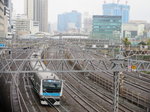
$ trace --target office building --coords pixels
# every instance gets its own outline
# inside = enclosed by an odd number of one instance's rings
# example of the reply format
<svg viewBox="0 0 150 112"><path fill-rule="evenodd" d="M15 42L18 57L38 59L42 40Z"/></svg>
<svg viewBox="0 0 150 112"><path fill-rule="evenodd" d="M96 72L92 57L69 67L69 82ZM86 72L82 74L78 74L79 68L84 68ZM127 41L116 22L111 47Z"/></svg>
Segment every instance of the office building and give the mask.
<svg viewBox="0 0 150 112"><path fill-rule="evenodd" d="M27 18L33 20L34 11L33 13L34 7L34 0L25 0L24 3L24 9L25 13L27 16Z"/></svg>
<svg viewBox="0 0 150 112"><path fill-rule="evenodd" d="M12 26L12 12L13 8L12 5L13 7L11 0L4 0L4 6L5 4L4 8L4 12L6 23L7 24L6 28L8 32L11 32Z"/></svg>
<svg viewBox="0 0 150 112"><path fill-rule="evenodd" d="M30 34L34 34L38 32L39 32L39 23L38 22L27 19L16 19L15 22L15 31L18 36L23 35Z"/></svg>
<svg viewBox="0 0 150 112"><path fill-rule="evenodd" d="M58 16L58 20L57 27L59 32L65 32L70 30L74 30L79 31L81 27L81 13L80 13L76 11L72 11L72 12L65 13L63 14L59 14Z"/></svg>
<svg viewBox="0 0 150 112"><path fill-rule="evenodd" d="M5 24L4 15L4 1L2 0L0 0L0 37L5 37L6 32L5 31L5 25L4 22Z"/></svg>
<svg viewBox="0 0 150 112"><path fill-rule="evenodd" d="M37 21L35 21L28 19L26 15L18 15L17 14L16 19L13 20L13 23L14 29L13 29L15 33L19 36L29 34L34 34L38 32L39 32L39 22Z"/></svg>
<svg viewBox="0 0 150 112"><path fill-rule="evenodd" d="M146 23L136 21L132 21L130 22L125 24L124 23L122 28L123 30L123 37L133 38L142 37L144 36L144 34Z"/></svg>
<svg viewBox="0 0 150 112"><path fill-rule="evenodd" d="M30 21L27 19L16 19L16 33L17 35L21 35L30 34Z"/></svg>
<svg viewBox="0 0 150 112"><path fill-rule="evenodd" d="M25 14L26 14L28 19L38 22L37 21L39 22L39 30L43 32L48 32L48 0L25 0Z"/></svg>
<svg viewBox="0 0 150 112"><path fill-rule="evenodd" d="M34 0L34 16L33 20L35 21L39 21L39 30L43 32L48 32L48 0Z"/></svg>
<svg viewBox="0 0 150 112"><path fill-rule="evenodd" d="M124 6L124 4L110 3L104 3L103 6L103 15L114 16L121 16L122 18L122 23L127 23L129 20L129 16L130 6L126 4Z"/></svg>
<svg viewBox="0 0 150 112"><path fill-rule="evenodd" d="M120 40L121 32L121 28L122 24L121 20L122 20L121 16L108 16L94 15L93 18L92 32L92 36L93 38L97 38L111 40Z"/></svg>
<svg viewBox="0 0 150 112"><path fill-rule="evenodd" d="M13 18L13 23L14 29L12 29L16 32L14 32L17 36L29 34L30 32L30 20L26 18L28 17L24 14L19 14L17 15L16 16L14 20Z"/></svg>
<svg viewBox="0 0 150 112"><path fill-rule="evenodd" d="M37 21L30 20L30 34L35 34L39 32L39 22Z"/></svg>

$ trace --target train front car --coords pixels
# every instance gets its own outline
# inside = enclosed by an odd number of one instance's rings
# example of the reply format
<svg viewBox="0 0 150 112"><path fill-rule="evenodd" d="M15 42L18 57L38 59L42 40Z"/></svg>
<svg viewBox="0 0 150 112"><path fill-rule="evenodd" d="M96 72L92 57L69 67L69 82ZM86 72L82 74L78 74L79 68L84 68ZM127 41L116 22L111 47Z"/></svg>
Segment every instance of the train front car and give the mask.
<svg viewBox="0 0 150 112"><path fill-rule="evenodd" d="M31 57L32 61L30 61L31 70L32 69L36 71L31 78L31 81L33 85L33 89L34 88L36 93L39 95L40 99L40 103L43 105L60 105L60 99L62 95L63 89L63 80L59 78L56 74L49 72L45 72L48 71L50 71L45 65L43 62L44 61L37 61L34 59L41 59L43 50L42 51L42 47L41 50L37 51L34 52ZM45 71L43 71L44 69Z"/></svg>
<svg viewBox="0 0 150 112"><path fill-rule="evenodd" d="M63 87L63 82L62 80L48 79L43 79L41 85L42 83L41 87L42 85L41 90L41 104L46 105L50 104L53 105L60 105L60 99L62 95Z"/></svg>

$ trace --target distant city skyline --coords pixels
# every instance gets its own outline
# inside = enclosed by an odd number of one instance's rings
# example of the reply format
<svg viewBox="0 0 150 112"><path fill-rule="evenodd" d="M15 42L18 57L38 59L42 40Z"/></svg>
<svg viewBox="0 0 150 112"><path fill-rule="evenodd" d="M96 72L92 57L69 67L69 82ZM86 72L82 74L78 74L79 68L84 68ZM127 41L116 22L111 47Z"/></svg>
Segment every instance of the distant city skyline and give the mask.
<svg viewBox="0 0 150 112"><path fill-rule="evenodd" d="M85 12L89 12L90 15L102 15L102 6L104 2L104 0L80 0L80 4L78 0L48 0L49 9L48 14L48 21L52 23L57 22L57 15L65 12L69 12L73 10L77 10L77 11L82 13L83 14ZM150 6L149 8L150 1L148 0L130 0L130 1L128 0L128 5L130 5L130 20L145 20L149 22L150 22L150 12L149 14ZM24 13L24 0L12 0L13 4L14 4L13 6L16 12L17 13L21 14ZM120 0L120 4L125 4L126 0ZM113 0L105 0L107 4L108 3L112 3Z"/></svg>

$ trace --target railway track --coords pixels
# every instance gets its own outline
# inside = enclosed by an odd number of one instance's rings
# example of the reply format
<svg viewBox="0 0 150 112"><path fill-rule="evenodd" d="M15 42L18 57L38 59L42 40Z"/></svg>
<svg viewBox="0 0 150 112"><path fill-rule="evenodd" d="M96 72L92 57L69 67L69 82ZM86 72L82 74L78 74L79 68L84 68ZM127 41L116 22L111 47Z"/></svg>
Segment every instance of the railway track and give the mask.
<svg viewBox="0 0 150 112"><path fill-rule="evenodd" d="M127 72L123 72L126 77L125 81L126 79L128 82L132 82L137 84L137 86L141 86L144 90L145 91L149 93L150 93L150 79L138 76L131 72L132 73Z"/></svg>
<svg viewBox="0 0 150 112"><path fill-rule="evenodd" d="M150 76L149 78L147 73L147 75L143 74L142 76L142 73L134 72L123 72L123 73L126 78L125 79L127 82L134 83L136 87L141 86L141 90L142 89L147 92L150 93ZM94 57L97 58L99 57ZM94 56L93 54L92 56ZM111 72L110 74L112 74Z"/></svg>
<svg viewBox="0 0 150 112"><path fill-rule="evenodd" d="M146 91L144 92L150 93L150 82L144 80L139 78L140 77L138 77L131 75L132 73L125 72L123 73L125 76L125 78L123 79L125 82L126 83L129 85L134 86L132 87L139 88L141 90ZM104 73L111 77L112 78L113 78L113 74L109 72L102 72ZM104 69L100 68L98 68L102 70Z"/></svg>
<svg viewBox="0 0 150 112"><path fill-rule="evenodd" d="M13 83L12 83L10 92L11 98L12 112L14 111L15 112L29 112L29 109L28 108L25 100L22 93L21 94L21 89L18 87L20 86L19 83L20 85L19 78L20 74L19 73L17 74L13 74L11 73L10 75L12 79L11 79ZM20 69L23 69L24 65L24 63L22 62L18 62L20 63L6 63L11 65L8 65L8 68L12 70L15 69L16 69L17 66L20 66ZM16 53L11 53L13 54L12 57L12 58L14 57L19 58L23 58L27 57L27 56L26 52L20 53L19 55L19 52L14 52Z"/></svg>
<svg viewBox="0 0 150 112"><path fill-rule="evenodd" d="M135 88L136 88L137 92L139 88L139 92L143 91L149 93L149 87L148 89L149 85L148 87L143 85L143 86L140 85L136 82L131 81L133 82L129 81L131 82L127 81L123 82L126 83L126 84ZM147 103L146 105L144 104L146 103L142 104L146 106L147 107L142 107L145 108L146 108L150 106L150 104L149 106L147 99L146 99L142 96L135 95L131 92L132 93L132 97L131 94L129 92L128 90L128 93L130 94L128 94L130 97L126 97L126 99L130 100L132 100L127 98L135 97L136 98L132 98L132 99L136 99L130 103L134 102L133 103L133 104L138 103L136 101L140 99L141 101L139 102L143 101L144 103L146 100ZM105 80L107 79L105 78L102 79L107 81L102 81L104 82L102 83L106 83L105 86L109 85L111 85L107 87L109 88L106 87L106 89L110 90L110 92L114 92L112 90L113 88L112 87L113 83L112 85L113 77L112 73L105 72L104 75L105 73L110 76L111 76L112 81L109 80L111 79ZM100 77L95 75L93 75L89 74L91 75L90 78L93 78L91 79L96 80L96 77L98 81ZM85 56L88 58L94 58L92 57L87 57L89 55L80 55L76 53L76 55L75 56L71 56L73 57L77 56L76 58L78 58L78 55L80 57L83 58L80 56ZM81 69L81 66L78 68ZM70 54L73 55L73 54L74 53ZM96 63L95 66L97 66ZM123 90L126 91L126 89ZM100 69L102 69L101 67ZM137 97L138 96L138 99Z"/></svg>
<svg viewBox="0 0 150 112"><path fill-rule="evenodd" d="M113 88L112 88L112 83L110 83L111 86L110 89L111 89L111 93ZM81 56L81 55L79 55L81 59L82 58L82 56L86 56L86 54ZM128 111L131 111L134 110L134 109L129 110L127 109L126 111L128 110ZM107 82L110 80L106 81ZM133 86L132 84L131 86ZM134 97L134 96L131 96ZM105 84L105 85L107 85ZM58 53L57 53L58 54ZM85 57L84 57L85 58ZM109 74L110 75L110 74ZM91 76L92 77L92 76ZM94 77L94 76L93 76ZM105 82L104 82L105 83ZM136 88L136 87L135 87ZM108 89L109 89L109 88ZM142 109L141 109L142 110ZM141 111L140 111L141 112Z"/></svg>
<svg viewBox="0 0 150 112"><path fill-rule="evenodd" d="M23 111L20 101L20 97L18 93L14 84L12 84L10 89L11 95L12 93L11 98L11 107L13 112L22 112Z"/></svg>
<svg viewBox="0 0 150 112"><path fill-rule="evenodd" d="M146 86L140 84L136 82L137 81L140 79L135 79L137 80L135 81L130 81L132 80L126 79L124 81L124 88L122 88L122 91L128 95L129 97L125 97L125 96L121 94L121 96L127 99L127 100L131 100L132 99L132 103L133 101L133 103L138 105L143 108L146 108L150 106L149 100L148 100L150 96L149 95L150 91L149 86L144 85ZM108 75L108 77L109 75L112 81L113 79L113 74L108 72L102 72ZM141 93L142 90L142 93L145 93L140 95L142 95L143 96L139 96L135 94L140 92ZM140 100L142 101L140 101L141 103L142 104L137 104L137 102L135 101ZM91 74L92 76L90 77L97 77L97 75L93 75ZM109 86L110 90L112 91L112 90L111 86ZM132 92L134 88L135 90L134 89L135 93L131 92L131 90ZM129 88L133 88L128 90L129 89L126 89L129 87ZM111 85L112 85L113 84L109 84ZM130 99L129 99L127 98L131 98ZM100 69L102 69L101 67ZM132 98L130 97L134 97ZM135 99L134 101L133 98L134 99Z"/></svg>
<svg viewBox="0 0 150 112"><path fill-rule="evenodd" d="M30 103L30 107L33 108L29 111L32 112L69 112L67 111L61 106L54 106L50 104L47 106L42 106L39 102L39 98L34 91L29 79L30 75L28 74L29 75L24 75L23 78L24 86L25 84L24 88L26 92L27 97L28 97Z"/></svg>
<svg viewBox="0 0 150 112"><path fill-rule="evenodd" d="M84 77L83 78L81 74L77 74L79 75L75 74L70 75L72 74L69 75L68 73L67 77L68 75L78 82L80 83L78 84L82 84L82 85L93 93L104 101L108 103L107 106L109 103L111 107L113 104L113 96L109 93L103 90L98 87L98 88L90 83L90 81L87 81ZM130 108L128 107L126 102L121 99L120 100L119 106L120 104L119 109L119 110L123 112L131 112L136 110L136 112L138 112L139 110ZM144 110L141 110L139 111L141 112ZM108 110L111 111L113 110ZM109 108L108 106L107 108ZM125 103L122 103L123 102Z"/></svg>
<svg viewBox="0 0 150 112"><path fill-rule="evenodd" d="M149 88L145 86L143 86L139 84L136 82L132 81L132 82L128 80L125 80L123 85L124 85L122 89L122 90L124 94L120 94L122 97L126 99L132 103L140 106L141 107L146 109L147 108L150 106L149 99L148 101L149 97L148 99L149 95L147 94L149 94ZM108 86L109 87L107 89L111 92L113 92L113 87L112 89L113 82L112 84L113 78L113 74L108 72L103 73L105 72L102 73L109 75L107 76L110 76L110 79L105 82L102 83L107 83L105 84L104 85L104 86ZM94 78L98 78L97 80L101 78L99 77L95 74L95 76L93 72L93 74L89 74L91 75L90 78L94 80L96 79ZM138 92L143 93L145 94L139 94L143 96L136 95L136 93L140 93ZM141 103L139 104L137 104L137 100L139 102L138 100L140 100ZM108 82L110 82L110 84L108 85L107 84ZM134 89L135 93L132 92ZM133 88L131 89L126 89L128 88ZM103 80L105 80L104 77ZM126 94L126 96L123 95ZM143 95L147 95L147 96L145 96ZM132 101L129 100L133 99L132 100ZM112 81L109 80L111 79Z"/></svg>
<svg viewBox="0 0 150 112"><path fill-rule="evenodd" d="M67 76L63 76L63 77L67 77L65 79L67 80L67 84L70 85L72 85L70 86L74 89L72 90L78 90L77 94L78 92L78 94L81 93L78 89L79 88L74 87L73 84L70 83L74 83L73 82L69 83L68 80L70 79L67 79L68 76L72 76L76 81L77 82L78 82L84 86L85 88L89 90L101 99L105 102L107 102L106 106L107 105L111 104L110 105L110 106L106 108L108 108L112 106L113 105L112 98L108 97L109 96L104 95L104 92L103 95L100 91L100 94L96 89L92 89L94 88L90 86L86 86L90 84L86 84L82 83L85 81L82 82L82 80L79 81L79 79L75 78L76 73L75 75L74 73L71 75L68 73ZM108 110L101 106L100 105L99 103L96 103L96 101L94 102L90 100L89 102L90 102L95 105L93 106L96 106L97 105L100 110L101 108L101 112L102 110L106 112L113 110L112 109L112 108L109 110ZM122 105L123 106L119 109L124 112L126 111L127 112L131 112L133 111L129 109ZM89 99L87 96L86 99ZM84 95L83 95L84 97L86 96ZM76 85L75 82L74 84ZM84 94L83 92L82 94Z"/></svg>
<svg viewBox="0 0 150 112"><path fill-rule="evenodd" d="M66 83L65 84L64 90L77 102L79 102L77 103L83 107L85 111L92 112L108 112L108 111L98 104L96 102L92 101L93 100L89 98L85 95L77 90L77 88L75 88L75 87L71 85L72 84L68 82ZM96 108L95 107L95 106L99 108L98 109Z"/></svg>
<svg viewBox="0 0 150 112"><path fill-rule="evenodd" d="M48 112L71 112L65 108L65 107L61 105L62 106L54 106L50 104L49 105L44 107L47 111ZM43 112L42 110L41 112Z"/></svg>
<svg viewBox="0 0 150 112"><path fill-rule="evenodd" d="M30 103L32 106L32 111L30 112L34 111L35 112L68 112L68 111L63 105L57 106L53 106L49 100L47 98L47 102L50 104L48 106L44 106L40 104L39 100L39 96L34 92L36 91L33 91L33 88L31 82L29 81L29 77L33 77L29 75L32 75L30 74L25 74L24 77L23 81L24 79L24 84L27 85L28 88L29 84L31 86L29 87L27 92L27 87L26 89L25 87L27 97L29 98L27 99L31 99L30 102ZM28 66L25 68L30 69Z"/></svg>
<svg viewBox="0 0 150 112"><path fill-rule="evenodd" d="M64 88L67 92L68 94L69 92L69 95L83 107L86 111L91 112L99 112L99 110L94 107L93 108L93 104L92 106L85 98L82 97L84 96L81 95L73 89L70 85L66 84L65 83L65 88Z"/></svg>
<svg viewBox="0 0 150 112"><path fill-rule="evenodd" d="M46 110L40 106L38 99L40 99L38 97L34 92L31 84L29 80L29 75L28 74L24 74L22 78L23 80L24 88L26 96L29 102L30 112L33 112L31 111L36 112L46 112Z"/></svg>

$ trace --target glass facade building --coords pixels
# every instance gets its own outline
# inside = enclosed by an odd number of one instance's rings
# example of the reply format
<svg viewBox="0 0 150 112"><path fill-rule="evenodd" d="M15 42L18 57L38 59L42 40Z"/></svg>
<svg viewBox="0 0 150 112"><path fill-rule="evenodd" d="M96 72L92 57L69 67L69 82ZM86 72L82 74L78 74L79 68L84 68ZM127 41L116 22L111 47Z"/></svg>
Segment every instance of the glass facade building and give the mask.
<svg viewBox="0 0 150 112"><path fill-rule="evenodd" d="M120 40L121 31L122 21L121 23L122 17L120 16L106 16L94 15L93 17L92 32L92 37L95 38L105 39L114 40L118 40L118 39Z"/></svg>
<svg viewBox="0 0 150 112"><path fill-rule="evenodd" d="M58 20L57 27L58 31L63 32L67 31L69 29L69 25L75 26L74 27L78 30L80 30L81 26L81 13L80 13L76 11L72 11L72 12L61 14L58 15Z"/></svg>
<svg viewBox="0 0 150 112"><path fill-rule="evenodd" d="M114 16L122 16L122 23L127 23L129 20L129 16L130 6L128 5L119 4L113 3L109 3L107 4L103 4L103 15Z"/></svg>

